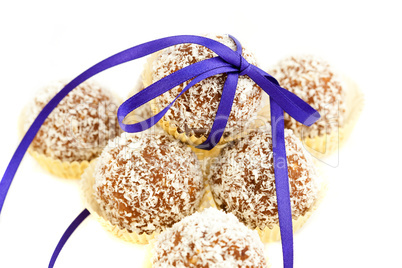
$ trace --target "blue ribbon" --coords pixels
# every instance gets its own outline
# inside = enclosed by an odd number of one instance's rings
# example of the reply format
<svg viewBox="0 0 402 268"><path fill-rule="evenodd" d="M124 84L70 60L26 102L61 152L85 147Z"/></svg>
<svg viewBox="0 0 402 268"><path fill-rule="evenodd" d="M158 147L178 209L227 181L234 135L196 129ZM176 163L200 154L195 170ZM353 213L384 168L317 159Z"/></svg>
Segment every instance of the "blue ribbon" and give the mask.
<svg viewBox="0 0 402 268"><path fill-rule="evenodd" d="M250 64L241 56L242 48L240 42L231 36L237 47L236 51L214 40L199 36L183 35L159 39L136 46L116 54L100 62L79 75L69 83L44 107L30 127L15 152L8 166L0 183L0 213L13 178L26 151L45 120L62 99L72 90L87 79L105 70L126 62L137 59L174 45L186 43L192 43L204 46L215 52L219 56L201 61L181 69L167 76L144 89L124 102L119 108L117 114L120 126L125 132L138 132L148 129L158 122L170 108L178 98L194 85L204 79L218 74L227 73L227 78L224 85L220 102L210 134L206 140L196 148L210 150L218 143L222 136L228 120L236 90L239 75L247 75L270 96L272 136L273 146L275 179L278 209L279 222L281 233L284 267L289 268L293 267L293 236L292 219L287 166L282 164L287 162L285 146L283 112L285 111L296 120L308 126L320 118L318 112L294 94L280 87L276 79L256 66ZM157 114L142 122L134 124L126 124L122 121L129 113L162 94L190 79L192 80L169 105ZM55 260L68 238L81 222L89 215L85 209L67 230L60 241L52 257L49 267L53 267Z"/></svg>
<svg viewBox="0 0 402 268"><path fill-rule="evenodd" d="M84 209L76 218L70 225L66 230L65 232L59 241L54 251L49 264L49 268L53 267L56 261L58 256L62 249L64 245L75 230L90 214L90 212L86 209Z"/></svg>

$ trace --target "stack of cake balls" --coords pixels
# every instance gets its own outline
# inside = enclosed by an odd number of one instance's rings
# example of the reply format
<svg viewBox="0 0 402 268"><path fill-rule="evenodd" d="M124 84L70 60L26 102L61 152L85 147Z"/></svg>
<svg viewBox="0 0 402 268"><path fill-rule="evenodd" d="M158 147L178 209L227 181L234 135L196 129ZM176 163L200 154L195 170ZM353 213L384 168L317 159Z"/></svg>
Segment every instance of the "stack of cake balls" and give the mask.
<svg viewBox="0 0 402 268"><path fill-rule="evenodd" d="M82 197L86 207L108 231L128 242L154 245L152 260L154 267L267 267L262 243L280 240L273 161L272 138L267 109L262 90L247 76L240 76L228 125L219 144L214 150L201 152L193 147L205 141L209 134L217 111L226 75L220 74L201 81L180 97L156 127L139 133L122 133L116 130L116 116L95 109L102 103L118 105L118 100L110 93L93 84L84 84L72 91L45 122L30 149L43 158L57 159L65 169L71 168L71 163L87 161L71 177L81 176ZM282 86L294 92L324 115L322 120L308 129L294 122L290 117L286 117L285 139L294 231L301 227L317 207L325 191L325 185L319 177L312 159L302 143L308 137L312 146L320 147L323 136L333 133L335 128L328 127L327 121L337 118L337 126L347 126L347 91L328 64L312 56L287 58L272 69L271 74L276 77ZM142 76L143 83L133 93L186 66L216 56L210 49L194 44L180 44L165 49L150 56ZM186 86L185 82L162 95L133 114L133 118L148 118L162 110ZM72 133L88 130L91 135L68 137L62 122L72 116L88 119L87 124L68 123L73 129ZM62 85L46 89L52 93L38 96L30 113L34 116ZM229 36L206 35L236 50L236 45ZM108 142L87 148L77 142L91 142L101 135L107 136ZM250 63L259 66L253 55L244 47L241 54ZM266 119L267 125L260 126L254 122L262 116ZM76 109L84 102L88 109ZM26 125L33 121L33 117L27 117Z"/></svg>

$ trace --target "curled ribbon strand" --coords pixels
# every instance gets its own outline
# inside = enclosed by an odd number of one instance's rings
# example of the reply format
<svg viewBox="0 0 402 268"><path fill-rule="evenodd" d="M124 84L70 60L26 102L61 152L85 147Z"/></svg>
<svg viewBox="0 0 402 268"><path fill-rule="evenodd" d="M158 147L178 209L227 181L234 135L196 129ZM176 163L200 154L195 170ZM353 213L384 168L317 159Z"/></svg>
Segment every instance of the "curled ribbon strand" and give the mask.
<svg viewBox="0 0 402 268"><path fill-rule="evenodd" d="M60 252L64 245L67 241L76 228L90 215L90 212L86 209L84 209L76 218L70 225L66 230L62 237L59 241L53 253L49 264L49 268L54 267L54 265Z"/></svg>
<svg viewBox="0 0 402 268"><path fill-rule="evenodd" d="M237 47L236 51L214 40L204 37L188 35L181 35L154 40L125 50L106 59L93 66L78 76L69 83L44 107L30 127L15 152L8 166L0 183L0 214L2 209L6 196L16 172L25 153L36 134L48 116L58 104L70 91L89 78L105 70L126 62L140 58L174 45L186 43L192 43L204 46L215 52L219 56L201 61L181 69L152 84L127 100L119 108L117 114L120 126L125 132L139 132L151 127L159 121L179 97L194 85L206 78L223 73L227 73L227 78L224 85L220 102L210 134L206 140L196 148L209 150L216 146L222 136L230 114L237 86L238 76L247 75L270 96L272 136L273 144L275 178L279 220L282 243L284 267L289 268L293 267L293 236L292 219L288 177L286 165L278 165L279 159L286 159L283 115L284 111L298 121L309 126L321 117L319 113L298 97L280 86L276 79L256 66L249 63L242 57L242 47L239 41L231 36ZM129 113L162 94L190 79L192 80L169 105L157 114L145 121L134 124L124 124L124 119ZM49 267L53 267L58 255L68 238L83 220L89 215L85 209L70 226L64 234L53 254Z"/></svg>

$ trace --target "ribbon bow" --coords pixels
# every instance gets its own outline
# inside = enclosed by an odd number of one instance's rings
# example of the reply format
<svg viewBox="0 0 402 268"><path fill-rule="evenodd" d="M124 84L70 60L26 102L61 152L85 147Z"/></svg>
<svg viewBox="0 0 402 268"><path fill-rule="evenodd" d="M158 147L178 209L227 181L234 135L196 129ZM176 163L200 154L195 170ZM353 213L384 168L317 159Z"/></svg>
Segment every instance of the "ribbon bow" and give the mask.
<svg viewBox="0 0 402 268"><path fill-rule="evenodd" d="M256 66L249 63L242 57L242 47L239 41L230 35L237 47L236 51L214 40L199 36L183 35L164 38L156 40L136 46L116 54L100 62L79 75L69 83L44 107L30 127L19 145L8 166L0 183L0 213L12 181L22 159L31 142L48 116L62 99L72 90L87 79L105 70L123 63L137 59L174 45L186 43L194 43L207 47L219 56L198 62L177 71L152 84L127 100L119 108L117 114L120 126L125 132L138 132L148 129L158 122L170 108L178 98L194 85L206 78L219 74L227 73L227 78L223 87L221 99L211 131L207 139L196 148L210 150L218 143L222 136L230 114L237 86L238 76L247 75L270 96L271 122L275 179L279 222L281 233L284 267L289 268L293 267L293 237L292 218L288 178L286 161L280 161L286 158L283 112L285 111L296 120L308 126L320 118L319 113L298 97L280 86L276 79ZM170 104L157 114L142 122L131 124L124 124L124 119L129 113L162 94L190 79L191 81ZM81 222L90 214L85 209L74 221L66 231L59 242L52 256L49 267L53 267L58 255L68 238Z"/></svg>

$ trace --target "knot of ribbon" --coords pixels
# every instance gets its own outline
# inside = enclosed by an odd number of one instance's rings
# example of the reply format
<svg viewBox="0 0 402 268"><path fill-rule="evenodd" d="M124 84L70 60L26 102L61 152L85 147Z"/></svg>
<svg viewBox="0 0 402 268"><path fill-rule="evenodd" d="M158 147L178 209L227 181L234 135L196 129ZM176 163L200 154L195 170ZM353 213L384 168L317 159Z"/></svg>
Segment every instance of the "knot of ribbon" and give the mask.
<svg viewBox="0 0 402 268"><path fill-rule="evenodd" d="M241 55L240 54L241 60L239 68L239 74L240 76L247 75L248 73L248 71L251 66L251 64Z"/></svg>
<svg viewBox="0 0 402 268"><path fill-rule="evenodd" d="M174 45L186 43L192 43L204 46L216 53L217 57L206 59L183 68L159 80L128 99L119 108L117 114L120 126L125 132L140 132L153 126L164 116L178 98L197 83L209 77L219 74L226 73L227 77L222 90L221 98L210 133L205 141L196 148L210 150L220 141L227 123L231 110L236 91L239 76L247 75L270 96L271 124L275 180L279 222L281 233L284 267L289 268L293 267L293 237L292 218L287 167L281 160L286 158L286 152L284 136L284 122L283 117L284 111L299 122L309 126L321 117L319 113L298 97L280 86L276 79L258 67L247 62L242 55L242 46L238 40L231 36L236 45L236 51L215 40L199 36L183 35L163 38L145 43L120 52L102 61L88 69L70 82L43 108L26 133L14 154L8 166L0 183L0 213L13 178L25 153L36 134L48 116L62 99L72 90L87 79L105 70L123 63L137 59ZM173 101L158 113L150 118L139 123L129 124L124 123L124 119L129 113L173 88L191 79L191 81L176 97ZM53 267L58 255L68 238L82 221L90 214L85 209L65 232L52 255L49 267Z"/></svg>

